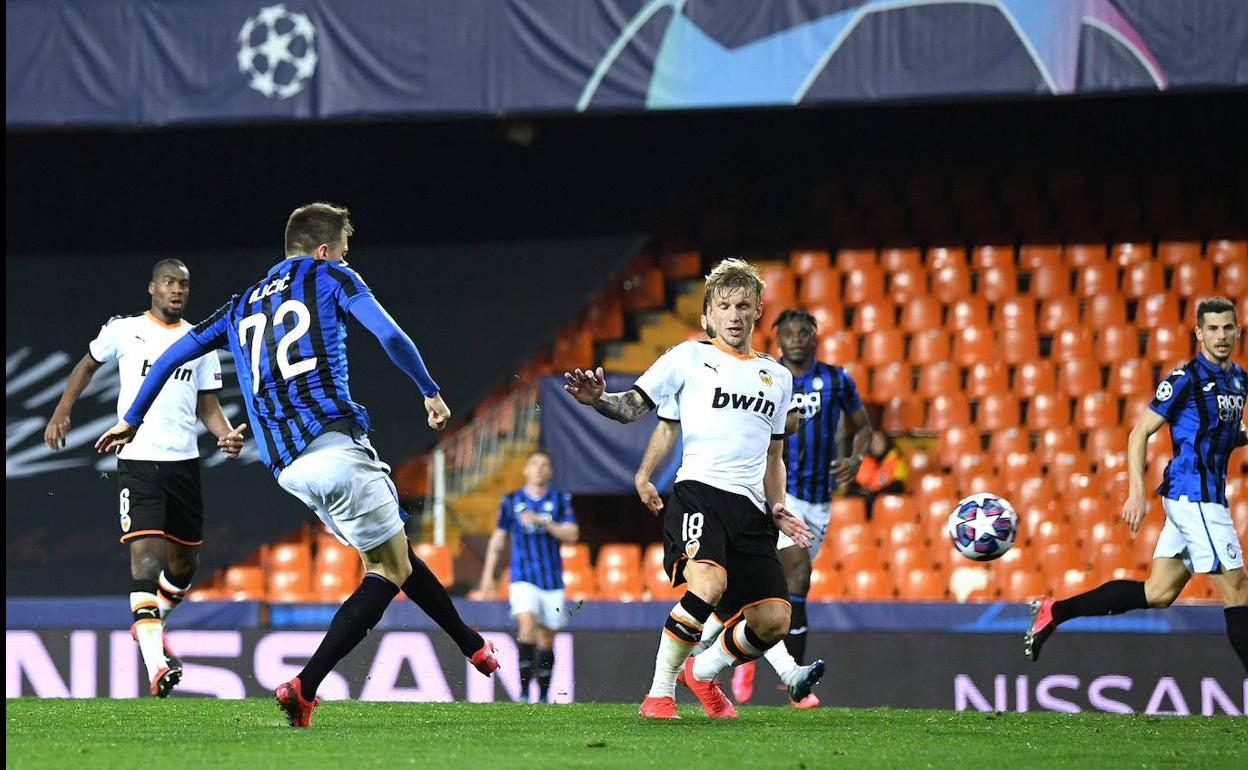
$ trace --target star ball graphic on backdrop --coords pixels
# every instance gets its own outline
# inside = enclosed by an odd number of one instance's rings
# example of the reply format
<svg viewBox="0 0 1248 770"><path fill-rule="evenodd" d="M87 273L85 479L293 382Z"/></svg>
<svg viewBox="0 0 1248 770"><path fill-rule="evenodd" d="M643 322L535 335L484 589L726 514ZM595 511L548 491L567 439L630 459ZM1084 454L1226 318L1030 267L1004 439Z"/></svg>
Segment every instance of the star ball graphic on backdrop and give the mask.
<svg viewBox="0 0 1248 770"><path fill-rule="evenodd" d="M248 75L250 87L267 97L285 99L298 94L313 77L318 61L315 45L315 30L307 14L287 10L283 3L264 7L243 23L239 33L238 67L240 72Z"/></svg>

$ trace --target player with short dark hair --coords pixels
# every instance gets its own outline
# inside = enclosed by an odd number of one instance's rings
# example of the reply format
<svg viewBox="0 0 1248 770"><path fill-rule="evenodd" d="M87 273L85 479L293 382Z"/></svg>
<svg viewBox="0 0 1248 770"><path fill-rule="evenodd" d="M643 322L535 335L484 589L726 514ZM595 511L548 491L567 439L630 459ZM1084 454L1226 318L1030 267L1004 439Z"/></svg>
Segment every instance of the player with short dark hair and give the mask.
<svg viewBox="0 0 1248 770"><path fill-rule="evenodd" d="M541 449L529 453L523 472L526 484L502 497L495 529L489 541L480 584L482 593L492 596L499 557L511 538L509 600L511 613L518 623L517 637L522 700L528 700L536 652L537 664L536 671L541 703L547 701L555 657L553 648L554 634L566 625L568 617L564 605L563 565L560 550L561 543L573 543L579 538L579 531L569 493L551 487L552 467L550 455Z"/></svg>
<svg viewBox="0 0 1248 770"><path fill-rule="evenodd" d="M1207 573L1224 598L1228 639L1243 665L1248 671L1248 579L1245 575L1243 554L1226 501L1226 475L1230 454L1236 447L1248 444L1248 431L1243 422L1244 400L1248 390L1248 375L1230 359L1240 332L1234 303L1217 297L1197 304L1195 333L1201 347L1197 355L1171 372L1157 387L1154 398L1130 431L1127 452L1130 491L1121 514L1134 534L1147 512L1144 473L1147 439L1168 422L1175 451L1158 490L1166 520L1155 549L1150 573L1145 581L1114 580L1066 600L1040 599L1030 602L1032 621L1024 639L1026 656L1036 661L1043 645L1061 623L1076 617L1120 614L1129 610L1170 607L1195 572Z"/></svg>
<svg viewBox="0 0 1248 770"><path fill-rule="evenodd" d="M674 585L689 584L685 594L670 613L661 636L651 688L638 711L645 718L679 719L673 698L678 675L697 696L708 716L735 717L736 711L715 682L715 675L730 665L756 659L788 633L790 612L784 573L775 546L778 528L804 547L810 542L810 529L785 508L784 431L793 380L788 370L766 355L750 350L752 330L762 311L761 296L764 285L755 267L741 260L727 259L718 264L706 278L703 322L711 340L682 342L665 353L624 393L606 393L603 369L565 373L567 390L578 401L617 421L629 423L671 398L678 401L684 435L682 462L664 518L665 568ZM716 644L690 659L706 622L718 605L727 626Z"/></svg>
<svg viewBox="0 0 1248 770"><path fill-rule="evenodd" d="M344 263L352 228L347 208L316 202L295 210L287 223L286 256L261 278L233 297L160 357L124 418L97 441L102 452L129 443L151 406L159 386L182 362L227 345L233 353L249 416L255 428L259 453L282 487L308 505L335 536L358 550L367 572L360 586L339 608L324 638L299 675L276 689L275 696L292 727L307 727L317 703L316 692L327 673L372 630L400 589L445 630L477 669L487 675L498 669L493 647L464 623L438 579L411 550L403 527L406 520L388 471L368 440L369 416L365 408L350 398L345 340L348 314L376 336L393 362L423 393L428 425L439 431L446 426L450 413L414 344L383 308L358 273Z"/></svg>
<svg viewBox="0 0 1248 770"><path fill-rule="evenodd" d="M130 550L132 635L138 641L154 697L166 697L182 678L182 663L164 641L164 625L191 585L203 539L203 515L197 421L210 430L228 459L237 456L242 446L242 425L233 430L219 403L217 392L222 387L220 363L215 353L207 352L177 371L160 392L146 428L118 454L120 540ZM76 364L45 431L45 442L54 452L64 447L72 408L101 365L115 360L120 380L117 410L120 418L148 375L152 362L193 328L182 318L190 295L190 272L181 260L168 258L155 263L148 289L151 307L143 313L109 318L89 347L89 352Z"/></svg>

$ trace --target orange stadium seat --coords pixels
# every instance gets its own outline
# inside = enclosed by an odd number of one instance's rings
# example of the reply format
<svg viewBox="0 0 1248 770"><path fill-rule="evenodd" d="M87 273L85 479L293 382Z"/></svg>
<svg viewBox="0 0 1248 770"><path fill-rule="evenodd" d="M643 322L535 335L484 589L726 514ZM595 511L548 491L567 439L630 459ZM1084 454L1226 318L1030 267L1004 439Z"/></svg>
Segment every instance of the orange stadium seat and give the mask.
<svg viewBox="0 0 1248 770"><path fill-rule="evenodd" d="M818 359L826 362L842 366L858 360L857 347L857 336L847 330L838 330L820 334L818 340Z"/></svg>
<svg viewBox="0 0 1248 770"><path fill-rule="evenodd" d="M913 333L911 337L909 358L910 362L920 366L948 361L950 353L950 340L949 335L944 329L937 327Z"/></svg>
<svg viewBox="0 0 1248 770"><path fill-rule="evenodd" d="M1050 479L1043 477L1024 480L1014 492L1014 498L1012 502L1021 516L1025 510L1033 508L1043 508L1050 512L1056 510L1057 494Z"/></svg>
<svg viewBox="0 0 1248 770"><path fill-rule="evenodd" d="M1003 329L997 341L997 348L1002 359L1008 363L1017 365L1023 362L1033 360L1039 357L1039 342L1035 330L1027 329Z"/></svg>
<svg viewBox="0 0 1248 770"><path fill-rule="evenodd" d="M283 569L269 569L265 595L265 599L270 602L285 603L296 603L312 601L315 597L312 590L312 579L310 567L306 563L299 568Z"/></svg>
<svg viewBox="0 0 1248 770"><path fill-rule="evenodd" d="M885 522L873 520L877 534L882 542L882 553L886 555L892 554L898 549L926 549L927 543L927 529L914 520L898 522L889 525Z"/></svg>
<svg viewBox="0 0 1248 770"><path fill-rule="evenodd" d="M867 300L884 297L884 273L881 268L873 266L846 270L844 274L844 281L843 298L846 303L857 304Z"/></svg>
<svg viewBox="0 0 1248 770"><path fill-rule="evenodd" d="M1042 301L1040 305L1038 329L1041 333L1050 334L1055 334L1064 329L1076 327L1079 323L1080 300L1072 295L1060 295Z"/></svg>
<svg viewBox="0 0 1248 770"><path fill-rule="evenodd" d="M981 271L979 275L978 293L991 303L997 303L1009 298L1015 297L1018 293L1018 278L1013 265L1002 266L987 268Z"/></svg>
<svg viewBox="0 0 1248 770"><path fill-rule="evenodd" d="M593 365L594 361L593 337L586 325L579 328L571 329L557 335L553 348L551 366L553 371L561 372Z"/></svg>
<svg viewBox="0 0 1248 770"><path fill-rule="evenodd" d="M1030 432L1018 426L1017 420L1012 426L997 430L990 431L989 450L994 459L999 465L1002 458L1012 452L1031 452Z"/></svg>
<svg viewBox="0 0 1248 770"><path fill-rule="evenodd" d="M901 316L901 329L911 333L923 330L943 327L943 306L937 298L929 295L912 297L903 304Z"/></svg>
<svg viewBox="0 0 1248 770"><path fill-rule="evenodd" d="M876 252L872 249L839 249L836 255L836 267L842 271L846 271L868 267L874 267L878 264Z"/></svg>
<svg viewBox="0 0 1248 770"><path fill-rule="evenodd" d="M1034 359L1019 363L1015 370L1014 383L1014 392L1022 398L1031 398L1040 393L1049 393L1056 390L1056 377L1054 363L1047 359Z"/></svg>
<svg viewBox="0 0 1248 770"><path fill-rule="evenodd" d="M652 601L662 601L678 599L684 594L684 587L673 587L663 565L664 552L662 543L651 543L646 546L643 557L644 587Z"/></svg>
<svg viewBox="0 0 1248 770"><path fill-rule="evenodd" d="M990 568L986 566L968 563L963 563L954 567L949 574L948 583L949 594L957 602L977 601L987 601L995 598L995 589Z"/></svg>
<svg viewBox="0 0 1248 770"><path fill-rule="evenodd" d="M894 598L894 591L883 571L875 569L861 569L846 574L845 579L846 591L845 598L850 601L884 601Z"/></svg>
<svg viewBox="0 0 1248 770"><path fill-rule="evenodd" d="M918 521L918 506L914 498L906 495L896 494L885 494L876 498L872 510L872 521L878 526L895 526L906 523L914 523Z"/></svg>
<svg viewBox="0 0 1248 770"><path fill-rule="evenodd" d="M977 399L996 393L1000 393L1008 389L1008 372L1005 366L996 361L981 361L973 364L968 371L966 390L967 395Z"/></svg>
<svg viewBox="0 0 1248 770"><path fill-rule="evenodd" d="M1098 328L1095 349L1096 358L1102 363L1113 364L1124 359L1132 359L1139 355L1139 332L1133 325L1124 323L1107 325Z"/></svg>
<svg viewBox="0 0 1248 770"><path fill-rule="evenodd" d="M639 569L614 568L601 568L597 569L598 589L598 595L602 600L624 602L639 601L643 599L643 578Z"/></svg>
<svg viewBox="0 0 1248 770"><path fill-rule="evenodd" d="M439 546L431 543L418 543L413 546L414 553L428 566L444 587L449 587L453 584L455 579L453 565L453 558L448 546L444 545Z"/></svg>
<svg viewBox="0 0 1248 770"><path fill-rule="evenodd" d="M1078 398L1076 402L1074 425L1081 430L1090 430L1096 428L1118 425L1118 406L1117 399L1103 392L1089 392Z"/></svg>
<svg viewBox="0 0 1248 770"><path fill-rule="evenodd" d="M1140 528L1130 539L1133 559L1138 568L1146 569L1151 562L1163 524L1158 520L1151 521L1146 517Z"/></svg>
<svg viewBox="0 0 1248 770"><path fill-rule="evenodd" d="M956 494L956 485L950 476L938 474L933 474L922 477L918 480L914 494L916 505L919 509L918 514L922 517L923 507L933 500L953 498ZM970 435L969 431L963 430L963 435Z"/></svg>
<svg viewBox="0 0 1248 770"><path fill-rule="evenodd" d="M1050 593L1047 580L1041 572L1018 570L1009 573L1001 587L1001 598L1008 601L1021 602L1044 596Z"/></svg>
<svg viewBox="0 0 1248 770"><path fill-rule="evenodd" d="M1086 474L1090 472L1090 465L1086 454L1077 447L1073 449L1055 451L1046 461L1050 475L1057 479L1069 479L1072 474Z"/></svg>
<svg viewBox="0 0 1248 770"><path fill-rule="evenodd" d="M815 270L827 269L831 267L830 253L826 250L810 249L797 249L790 253L789 263L793 270L799 277Z"/></svg>
<svg viewBox="0 0 1248 770"><path fill-rule="evenodd" d="M1194 574L1178 597L1178 601L1184 603L1195 603L1215 601L1220 597L1208 576L1204 574Z"/></svg>
<svg viewBox="0 0 1248 770"><path fill-rule="evenodd" d="M891 269L888 274L888 295L894 301L901 304L916 296L928 296L927 272L920 266Z"/></svg>
<svg viewBox="0 0 1248 770"><path fill-rule="evenodd" d="M842 497L833 499L830 504L829 513L829 528L835 527L839 528L861 526L865 526L867 519L865 501L859 497ZM861 535L862 531L856 534Z"/></svg>
<svg viewBox="0 0 1248 770"><path fill-rule="evenodd" d="M595 302L590 303L586 309L586 326L594 340L604 341L622 338L625 332L624 325L623 305L619 293L606 293Z"/></svg>
<svg viewBox="0 0 1248 770"><path fill-rule="evenodd" d="M809 305L805 308L815 321L817 333L824 333L844 329L844 311L842 306L833 301Z"/></svg>
<svg viewBox="0 0 1248 770"><path fill-rule="evenodd" d="M807 306L841 301L841 273L835 268L816 268L802 274L798 298L801 303Z"/></svg>
<svg viewBox="0 0 1248 770"><path fill-rule="evenodd" d="M1112 504L1099 496L1080 496L1066 499L1063 506L1069 511L1072 522L1079 532L1090 532L1095 525L1099 524L1112 523L1115 515L1112 509Z"/></svg>
<svg viewBox="0 0 1248 770"><path fill-rule="evenodd" d="M1118 294L1106 294L1091 297L1086 300L1084 314L1084 323L1095 330L1099 330L1103 327L1115 324L1125 324L1127 320L1126 303L1123 297Z"/></svg>
<svg viewBox="0 0 1248 770"><path fill-rule="evenodd" d="M1078 547L1073 543L1052 543L1042 546L1037 546L1034 542L1029 546L1038 552L1037 560L1041 572L1052 583L1069 570L1083 570L1086 566Z"/></svg>
<svg viewBox="0 0 1248 770"><path fill-rule="evenodd" d="M1060 361L1091 358L1094 352L1094 342L1092 329L1082 326L1073 325L1060 329L1055 333L1050 358Z"/></svg>
<svg viewBox="0 0 1248 770"><path fill-rule="evenodd" d="M1019 260L1020 269L1033 271L1044 265L1059 265L1064 264L1060 246L1048 244L1023 244L1020 251Z"/></svg>
<svg viewBox="0 0 1248 770"><path fill-rule="evenodd" d="M642 550L640 545L631 543L608 543L601 546L598 553L595 566L601 572L605 567L627 571L640 571Z"/></svg>
<svg viewBox="0 0 1248 770"><path fill-rule="evenodd" d="M1107 546L1117 546L1121 548L1123 554L1129 554L1130 533L1127 524L1119 520L1103 520L1094 522L1089 528L1081 530L1084 547L1089 556L1093 556ZM1101 511L1103 516L1109 513L1108 502Z"/></svg>
<svg viewBox="0 0 1248 770"><path fill-rule="evenodd" d="M860 334L867 334L880 330L890 330L896 328L896 306L892 300L884 297L861 302L854 308L852 330Z"/></svg>
<svg viewBox="0 0 1248 770"><path fill-rule="evenodd" d="M237 601L242 600L265 600L265 582L263 568L257 565L233 565L225 569L222 580L223 586L230 599Z"/></svg>
<svg viewBox="0 0 1248 770"><path fill-rule="evenodd" d="M1111 365L1108 388L1112 395L1125 397L1147 395L1152 394L1155 383L1152 363L1140 358L1128 358Z"/></svg>
<svg viewBox="0 0 1248 770"><path fill-rule="evenodd" d="M970 294L970 271L964 263L953 263L933 269L930 276L931 284L931 293L946 304L950 304Z"/></svg>
<svg viewBox="0 0 1248 770"><path fill-rule="evenodd" d="M1013 393L1004 390L1000 392L990 393L979 400L976 424L979 429L985 431L999 431L1015 427L1020 423L1020 407L1018 399Z"/></svg>
<svg viewBox="0 0 1248 770"><path fill-rule="evenodd" d="M1100 458L1112 453L1125 451L1127 440L1127 430L1116 426L1105 426L1088 432L1086 450L1090 457Z"/></svg>
<svg viewBox="0 0 1248 770"><path fill-rule="evenodd" d="M1079 435L1071 426L1064 426L1041 430L1038 435L1037 449L1046 463L1051 463L1055 453L1063 451L1076 451L1080 450Z"/></svg>
<svg viewBox="0 0 1248 770"><path fill-rule="evenodd" d="M923 566L918 566L907 570L895 580L895 586L898 598L905 601L944 601L948 595L943 573Z"/></svg>
<svg viewBox="0 0 1248 770"><path fill-rule="evenodd" d="M1214 293L1216 288L1214 278L1213 264L1205 261L1183 263L1175 266L1172 278L1172 291L1183 297L1194 297L1200 295ZM1222 272L1224 276L1228 270L1224 268Z"/></svg>
<svg viewBox="0 0 1248 770"><path fill-rule="evenodd" d="M1140 243L1125 242L1114 244L1112 248L1112 260L1121 267L1126 267L1148 262L1152 257L1152 249L1150 243Z"/></svg>
<svg viewBox="0 0 1248 770"><path fill-rule="evenodd" d="M914 389L910 364L894 362L874 368L871 373L870 401L881 403L895 397L909 397L913 395Z"/></svg>
<svg viewBox="0 0 1248 770"><path fill-rule="evenodd" d="M1064 259L1066 264L1077 268L1092 264L1100 264L1109 261L1108 252L1104 244L1068 244L1064 251Z"/></svg>
<svg viewBox="0 0 1248 770"><path fill-rule="evenodd" d="M1058 367L1058 380L1060 390L1068 396L1075 397L1102 390L1100 363L1090 357L1081 357L1062 360Z"/></svg>
<svg viewBox="0 0 1248 770"><path fill-rule="evenodd" d="M977 270L984 270L990 268L1008 266L1012 267L1015 263L1014 246L1007 244L1000 245L982 245L974 247L972 251L971 262L972 267Z"/></svg>
<svg viewBox="0 0 1248 770"><path fill-rule="evenodd" d="M935 271L951 265L966 266L967 262L965 249L958 247L934 247L928 249L926 255L926 263L930 271Z"/></svg>
<svg viewBox="0 0 1248 770"><path fill-rule="evenodd" d="M1073 528L1066 522L1059 520L1049 520L1039 522L1031 534L1030 543L1031 547L1039 549L1043 552L1046 547L1052 545L1060 545L1073 548L1077 542Z"/></svg>
<svg viewBox="0 0 1248 770"><path fill-rule="evenodd" d="M1055 592L1063 596L1071 596L1088 591L1097 586L1097 580L1093 573L1078 569L1072 569L1066 571L1055 580L1053 584Z"/></svg>
<svg viewBox="0 0 1248 770"><path fill-rule="evenodd" d="M1172 327L1180 323L1177 298L1173 295L1162 293L1155 293L1140 298L1137 307L1134 320L1136 326L1143 329L1152 329L1162 327Z"/></svg>
<svg viewBox="0 0 1248 770"><path fill-rule="evenodd" d="M922 263L920 251L916 248L886 248L881 251L879 258L879 263L885 270L890 271L921 267Z"/></svg>
<svg viewBox="0 0 1248 770"><path fill-rule="evenodd" d="M896 397L888 401L885 405L882 422L882 426L885 431L891 433L899 433L912 431L922 427L924 409L921 401L913 398Z"/></svg>
<svg viewBox="0 0 1248 770"><path fill-rule="evenodd" d="M959 331L971 327L987 327L989 322L989 312L988 305L982 297L972 296L959 299L950 304L947 326L950 330Z"/></svg>
<svg viewBox="0 0 1248 770"><path fill-rule="evenodd" d="M1006 454L999 465L999 477L1006 485L1012 488L1017 488L1020 482L1026 479L1042 476L1041 459L1031 452L1012 452Z"/></svg>
<svg viewBox="0 0 1248 770"><path fill-rule="evenodd" d="M877 366L887 363L905 360L905 333L898 329L881 329L863 336L863 351L862 362L868 366Z"/></svg>
<svg viewBox="0 0 1248 770"><path fill-rule="evenodd" d="M883 560L881 553L874 540L874 533L866 542L842 543L836 555L835 561L840 571L848 575L860 570L877 570L881 568Z"/></svg>
<svg viewBox="0 0 1248 770"><path fill-rule="evenodd" d="M1218 289L1230 297L1248 297L1248 258L1228 262L1221 267L1219 272Z"/></svg>
<svg viewBox="0 0 1248 770"><path fill-rule="evenodd" d="M1002 300L995 305L993 316L995 326L1002 329L1021 329L1036 330L1036 305L1033 298L1026 296L1014 296Z"/></svg>
<svg viewBox="0 0 1248 770"><path fill-rule="evenodd" d="M1186 325L1176 325L1171 327L1160 327L1151 329L1146 347L1146 355L1149 361L1166 367L1173 366L1190 357L1193 347L1193 331Z"/></svg>
<svg viewBox="0 0 1248 770"><path fill-rule="evenodd" d="M994 335L991 327L983 326L973 326L960 329L954 335L954 342L952 354L952 361L958 366L965 368L972 366L977 362L989 362L999 360L996 354Z"/></svg>
<svg viewBox="0 0 1248 770"><path fill-rule="evenodd" d="M1242 261L1248 259L1248 241L1240 240L1211 240L1207 246L1207 258L1216 265L1222 265L1237 260Z"/></svg>
<svg viewBox="0 0 1248 770"><path fill-rule="evenodd" d="M312 600L327 603L341 603L353 594L359 587L362 576L349 576L341 572L327 571L319 571L313 574Z"/></svg>
<svg viewBox="0 0 1248 770"><path fill-rule="evenodd" d="M1157 256L1164 265L1176 265L1188 262L1201 260L1201 244L1197 241L1163 241L1158 244Z"/></svg>
<svg viewBox="0 0 1248 770"><path fill-rule="evenodd" d="M1033 430L1043 430L1048 428L1063 427L1071 424L1069 399L1064 394L1039 392L1030 399L1027 412L1027 426Z"/></svg>
<svg viewBox="0 0 1248 770"><path fill-rule="evenodd" d="M597 590L595 573L592 568L569 568L566 564L563 571L563 580L565 588L565 594L568 599L575 601L593 599L597 597ZM500 590L505 590L509 580L500 580L499 584ZM503 599L504 593L498 597Z"/></svg>
<svg viewBox="0 0 1248 770"><path fill-rule="evenodd" d="M964 426L970 424L969 404L964 394L959 392L954 392L940 395L931 400L925 425L928 430L941 431L953 426Z"/></svg>
<svg viewBox="0 0 1248 770"><path fill-rule="evenodd" d="M659 266L669 281L678 281L702 278L701 256L696 249L672 249L664 250L659 259Z"/></svg>
<svg viewBox="0 0 1248 770"><path fill-rule="evenodd" d="M921 397L929 400L939 395L961 390L960 374L958 368L947 361L940 361L922 367L919 372L918 392Z"/></svg>
<svg viewBox="0 0 1248 770"><path fill-rule="evenodd" d="M1087 264L1077 270L1075 294L1083 299L1101 294L1117 292L1117 267L1110 263Z"/></svg>
<svg viewBox="0 0 1248 770"><path fill-rule="evenodd" d="M591 566L590 554L590 550L588 545L584 543L563 543L560 547L560 554L562 563L565 568L587 568Z"/></svg>
<svg viewBox="0 0 1248 770"><path fill-rule="evenodd" d="M665 303L666 297L663 271L657 267L641 267L628 272L622 277L624 289L622 300L624 308L629 311L643 311L659 308Z"/></svg>
<svg viewBox="0 0 1248 770"><path fill-rule="evenodd" d="M1129 298L1137 298L1165 291L1165 279L1163 267L1160 263L1151 261L1132 265L1126 268L1122 280L1122 293Z"/></svg>
<svg viewBox="0 0 1248 770"><path fill-rule="evenodd" d="M1071 296L1071 271L1065 264L1044 264L1035 268L1032 273L1029 288L1030 294L1040 301L1057 297Z"/></svg>
<svg viewBox="0 0 1248 770"><path fill-rule="evenodd" d="M839 600L844 594L843 575L829 566L812 566L809 590L807 598L812 601L820 601Z"/></svg>

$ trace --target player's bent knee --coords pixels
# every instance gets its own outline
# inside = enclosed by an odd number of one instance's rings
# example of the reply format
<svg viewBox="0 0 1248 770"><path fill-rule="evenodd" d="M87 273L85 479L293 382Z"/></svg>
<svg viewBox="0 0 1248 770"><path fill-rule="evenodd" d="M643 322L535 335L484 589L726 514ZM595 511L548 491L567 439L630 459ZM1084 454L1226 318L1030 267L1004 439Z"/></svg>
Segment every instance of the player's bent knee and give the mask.
<svg viewBox="0 0 1248 770"><path fill-rule="evenodd" d="M687 589L712 606L717 605L727 588L727 573L717 565L692 562L685 565L684 572L687 583Z"/></svg>
<svg viewBox="0 0 1248 770"><path fill-rule="evenodd" d="M759 637L770 645L780 641L787 635L790 627L791 610L787 604L779 602L768 602L751 609L747 614L747 623Z"/></svg>

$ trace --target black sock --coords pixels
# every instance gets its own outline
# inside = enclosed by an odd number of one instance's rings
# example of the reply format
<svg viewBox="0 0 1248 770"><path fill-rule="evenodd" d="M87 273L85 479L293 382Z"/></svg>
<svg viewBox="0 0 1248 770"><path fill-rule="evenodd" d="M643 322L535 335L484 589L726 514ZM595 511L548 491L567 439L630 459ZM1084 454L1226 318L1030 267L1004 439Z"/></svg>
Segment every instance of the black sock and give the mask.
<svg viewBox="0 0 1248 770"><path fill-rule="evenodd" d="M539 685L540 697L540 702L546 703L548 699L548 694L551 682L554 659L555 658L553 649L544 649L539 651L539 663L537 671L537 677Z"/></svg>
<svg viewBox="0 0 1248 770"><path fill-rule="evenodd" d="M469 657L482 648L484 641L480 634L465 624L444 587L423 561L416 556L409 548L409 558L412 568L412 575L401 585L401 590L447 633L460 649L462 654Z"/></svg>
<svg viewBox="0 0 1248 770"><path fill-rule="evenodd" d="M789 597L792 608L789 633L783 640L789 652L799 665L804 664L804 660L807 637L807 612L805 596L791 595Z"/></svg>
<svg viewBox="0 0 1248 770"><path fill-rule="evenodd" d="M1053 604L1052 613L1054 623L1058 624L1077 617L1114 615L1137 609L1147 609L1148 607L1143 581L1114 580L1105 583L1094 589L1067 599L1057 601Z"/></svg>
<svg viewBox="0 0 1248 770"><path fill-rule="evenodd" d="M533 677L535 644L518 642L518 662L521 686L521 698L522 702L528 702L530 683Z"/></svg>
<svg viewBox="0 0 1248 770"><path fill-rule="evenodd" d="M341 606L335 615L323 640L299 675L303 697L310 701L314 696L319 685L336 664L352 650L377 623L396 594L398 589L387 579L374 573L368 573L358 588Z"/></svg>
<svg viewBox="0 0 1248 770"><path fill-rule="evenodd" d="M1233 648L1245 669L1248 673L1248 605L1227 606L1224 611L1226 619L1227 634Z"/></svg>

